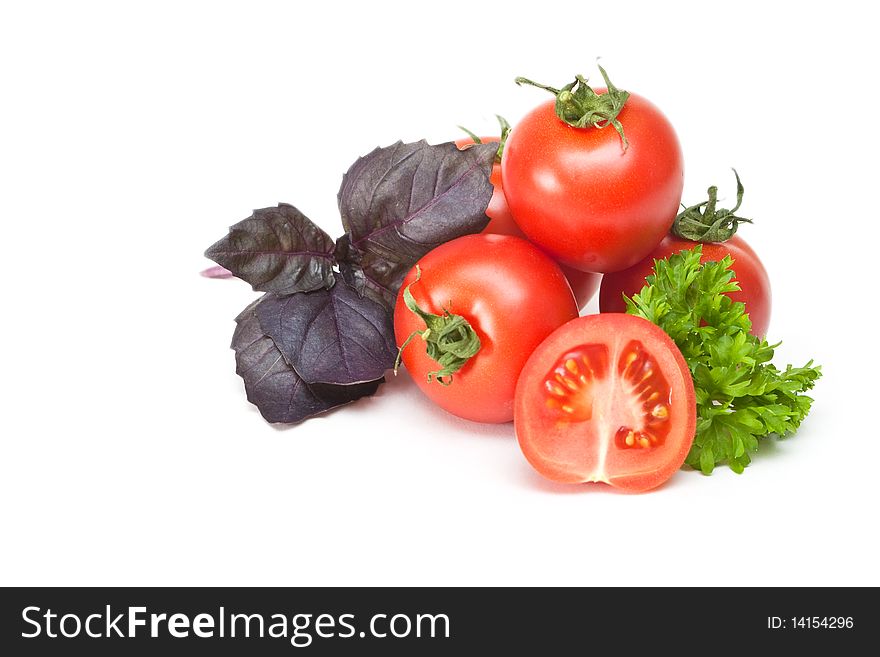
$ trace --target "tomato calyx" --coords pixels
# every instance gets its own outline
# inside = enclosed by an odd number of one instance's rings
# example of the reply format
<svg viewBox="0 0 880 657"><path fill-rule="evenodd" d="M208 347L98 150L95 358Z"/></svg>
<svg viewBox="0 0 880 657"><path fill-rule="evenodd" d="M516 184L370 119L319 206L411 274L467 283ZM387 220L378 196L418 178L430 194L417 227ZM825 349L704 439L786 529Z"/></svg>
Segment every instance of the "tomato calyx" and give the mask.
<svg viewBox="0 0 880 657"><path fill-rule="evenodd" d="M452 384L453 374L458 371L474 356L479 352L481 345L479 337L465 317L451 313L445 308L441 316L425 311L419 307L409 288L421 279L421 268L416 264L416 277L403 291L403 297L406 307L425 322L427 329L420 331L413 331L400 346L394 367L394 373L397 375L403 352L415 337L421 337L425 343L428 356L441 365L440 369L427 372L427 382L435 381L445 386Z"/></svg>
<svg viewBox="0 0 880 657"><path fill-rule="evenodd" d="M519 85L526 84L546 90L556 96L555 111L558 118L572 127L581 128L591 127L601 129L611 125L618 131L624 152L628 147L628 142L622 125L617 118L629 96L629 92L620 90L613 85L603 67L598 66L607 87L606 93L598 94L588 85L588 80L579 74L575 76L575 81L564 86L560 89L538 83L523 77L516 77L515 82Z"/></svg>
<svg viewBox="0 0 880 657"><path fill-rule="evenodd" d="M495 114L500 126L500 138L498 147L495 158L495 163L500 164L504 148L511 129L509 122L501 115ZM472 139L475 144L483 144L482 138L464 126L458 125L457 127L464 132Z"/></svg>
<svg viewBox="0 0 880 657"><path fill-rule="evenodd" d="M740 208L744 193L744 189L737 171L733 169L737 184L737 203L732 209L716 209L717 195L717 186L710 186L707 191L709 200L683 209L676 217L670 231L676 236L696 242L723 242L731 238L737 231L739 223L753 223L752 220L736 216L735 212Z"/></svg>

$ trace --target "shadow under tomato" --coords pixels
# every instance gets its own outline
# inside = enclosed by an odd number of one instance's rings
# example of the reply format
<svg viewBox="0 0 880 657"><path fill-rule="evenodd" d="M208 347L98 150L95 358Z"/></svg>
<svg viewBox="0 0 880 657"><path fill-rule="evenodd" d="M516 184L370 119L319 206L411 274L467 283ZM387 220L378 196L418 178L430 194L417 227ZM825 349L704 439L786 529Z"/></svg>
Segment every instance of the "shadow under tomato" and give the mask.
<svg viewBox="0 0 880 657"><path fill-rule="evenodd" d="M396 377L391 371L386 376L387 384L380 386L379 395L393 395L400 398L395 400L395 404L404 403L418 405L420 413L424 413L426 417L425 422L433 427L447 425L449 429L457 434L477 434L511 441L514 437L513 423L484 423L463 419L439 407L426 396L416 384L405 369L401 369Z"/></svg>

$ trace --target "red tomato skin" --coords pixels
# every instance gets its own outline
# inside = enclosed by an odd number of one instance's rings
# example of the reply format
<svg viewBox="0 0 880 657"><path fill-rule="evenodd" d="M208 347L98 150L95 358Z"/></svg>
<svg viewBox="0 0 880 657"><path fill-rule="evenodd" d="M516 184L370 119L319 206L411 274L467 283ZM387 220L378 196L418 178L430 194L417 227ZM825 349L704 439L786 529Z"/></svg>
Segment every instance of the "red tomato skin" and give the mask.
<svg viewBox="0 0 880 657"><path fill-rule="evenodd" d="M643 492L660 486L681 468L691 447L696 428L696 401L693 381L686 361L674 343L659 327L639 317L616 313L579 317L556 330L534 351L522 370L517 386L515 404L515 430L520 447L527 460L538 473L557 483L578 484L600 481L627 492ZM560 356L584 343L604 343L611 348L615 343L619 346L631 339L638 339L645 343L663 370L675 393L670 399L669 411L675 422L668 441L657 454L645 457L644 461L628 460L642 456L637 453L605 455L605 469L597 479L594 468L596 464L591 451L598 439L588 425L575 422L568 424L546 408L544 381L552 363ZM614 471L622 460L627 471ZM565 441L560 454L558 448L560 441ZM616 417L608 423L612 430ZM614 451L614 444L609 444L607 449Z"/></svg>
<svg viewBox="0 0 880 657"><path fill-rule="evenodd" d="M478 234L461 237L439 246L420 260L421 279L409 288L419 306L430 313L441 314L445 308L466 318L481 340L481 350L453 375L451 384L445 386L435 381L427 382L427 373L438 369L438 363L428 356L423 342L416 337L403 352L402 361L415 382L430 399L452 414L476 422L501 423L512 421L515 386L521 368L534 348L555 329L579 314L573 295L561 270L551 259L529 242L512 236ZM394 313L394 327L398 347L413 331L425 330L425 323L404 305L402 290L416 279L414 267L403 282Z"/></svg>
<svg viewBox="0 0 880 657"><path fill-rule="evenodd" d="M553 100L541 104L524 117L511 131L502 157L502 172L506 199L516 222L528 237L558 261L583 271L602 272L617 271L632 266L648 254L668 231L678 211L683 187L683 158L678 139L669 121L649 100L632 93L618 116L629 142L628 149L623 150L619 134L611 125L601 129L571 127L555 116Z"/></svg>
<svg viewBox="0 0 880 657"><path fill-rule="evenodd" d="M734 261L732 268L736 274L736 280L742 289L729 295L735 301L743 302L752 322L752 333L759 337L764 337L768 331L771 315L772 298L769 278L761 261L753 249L738 235L720 243L703 243L701 262L718 261L729 254ZM653 273L653 260L666 258L675 253L695 247L698 243L668 234L658 246L644 259L626 270L605 275L601 283L599 303L600 312L625 312L626 308L623 295L631 296L639 292L645 284L645 277Z"/></svg>
<svg viewBox="0 0 880 657"><path fill-rule="evenodd" d="M488 225L481 233L507 235L528 239L524 232L517 225L511 213L504 194L500 164L495 162L490 177L490 181L494 187L494 191L486 212L490 220ZM567 266L558 262L572 289L579 308L583 308L593 297L599 288L601 280L601 274L586 272ZM455 141L460 149L474 143L471 137ZM495 137L481 137L482 143L498 142L501 138Z"/></svg>

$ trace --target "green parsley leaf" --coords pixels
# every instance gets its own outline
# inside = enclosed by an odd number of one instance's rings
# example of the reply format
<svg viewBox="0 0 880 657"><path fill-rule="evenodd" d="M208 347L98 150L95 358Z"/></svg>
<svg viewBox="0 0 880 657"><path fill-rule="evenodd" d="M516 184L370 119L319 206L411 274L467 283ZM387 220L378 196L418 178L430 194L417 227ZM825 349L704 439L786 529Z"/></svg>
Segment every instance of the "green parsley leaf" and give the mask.
<svg viewBox="0 0 880 657"><path fill-rule="evenodd" d="M728 256L717 262L700 263L701 249L699 245L661 260L655 260L654 274L646 278L646 286L631 298L625 298L628 313L643 317L663 328L678 346L688 363L695 385L697 405L697 425L694 443L686 460L687 464L709 475L718 464L725 463L735 472L742 473L762 440L772 436L783 438L794 433L810 410L813 399L805 394L821 375L821 368L811 361L802 367L787 366L781 371L771 363L776 345L750 334L751 324L743 303L732 301L726 293L740 290L731 269L732 259Z"/></svg>

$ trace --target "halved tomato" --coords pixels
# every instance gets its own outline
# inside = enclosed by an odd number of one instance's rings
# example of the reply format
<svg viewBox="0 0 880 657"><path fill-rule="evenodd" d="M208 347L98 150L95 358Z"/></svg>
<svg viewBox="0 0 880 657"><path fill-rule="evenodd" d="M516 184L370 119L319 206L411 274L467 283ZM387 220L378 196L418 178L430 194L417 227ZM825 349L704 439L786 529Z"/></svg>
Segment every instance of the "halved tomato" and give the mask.
<svg viewBox="0 0 880 657"><path fill-rule="evenodd" d="M560 327L538 346L525 365L518 380L515 398L515 431L524 456L539 473L552 480L564 483L603 482L628 491L643 491L661 485L681 467L693 442L696 424L695 390L689 369L679 349L661 328L639 317L612 313L579 317Z"/></svg>

